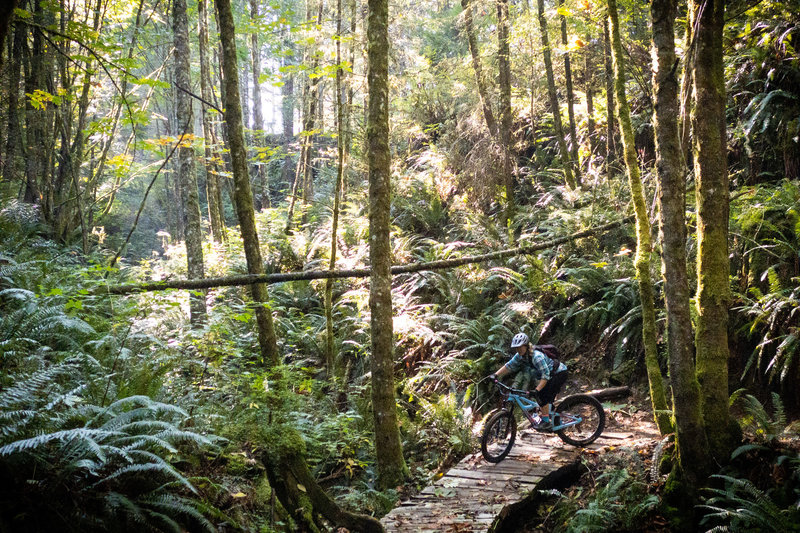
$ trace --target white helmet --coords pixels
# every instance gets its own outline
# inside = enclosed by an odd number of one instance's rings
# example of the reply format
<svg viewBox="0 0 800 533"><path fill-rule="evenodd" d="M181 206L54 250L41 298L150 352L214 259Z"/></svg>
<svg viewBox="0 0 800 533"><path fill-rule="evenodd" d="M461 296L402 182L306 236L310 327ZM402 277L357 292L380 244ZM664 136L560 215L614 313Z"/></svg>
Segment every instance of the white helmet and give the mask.
<svg viewBox="0 0 800 533"><path fill-rule="evenodd" d="M516 348L528 344L530 338L524 333L520 332L513 337L511 343L511 348Z"/></svg>

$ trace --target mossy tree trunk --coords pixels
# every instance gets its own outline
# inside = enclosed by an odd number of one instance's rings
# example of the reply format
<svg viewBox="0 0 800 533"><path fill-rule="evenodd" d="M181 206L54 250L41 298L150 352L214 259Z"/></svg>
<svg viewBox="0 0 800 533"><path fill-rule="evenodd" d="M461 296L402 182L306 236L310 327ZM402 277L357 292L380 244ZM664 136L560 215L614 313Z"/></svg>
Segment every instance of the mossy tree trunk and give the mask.
<svg viewBox="0 0 800 533"><path fill-rule="evenodd" d="M255 221L252 193L249 180L247 164L247 153L244 137L239 86L234 24L230 0L216 0L215 5L219 21L220 38L222 51L223 87L226 102L225 115L231 159L234 184L234 201L241 231L248 270L249 274L264 274L264 269ZM255 305L259 344L262 358L266 365L273 366L279 363L279 355L266 284L259 283L252 285L252 295Z"/></svg>
<svg viewBox="0 0 800 533"><path fill-rule="evenodd" d="M267 181L266 169L259 152L264 146L264 121L260 80L262 67L261 62L261 52L259 43L258 32L254 31L250 36L253 89L253 117L254 131L253 138L255 146L256 162L256 179L258 194L256 198L256 206L260 209L270 207L269 189ZM251 20L256 24L259 20L259 0L250 0Z"/></svg>
<svg viewBox="0 0 800 533"><path fill-rule="evenodd" d="M724 77L723 50L724 4L722 0L692 1L690 6L696 21L696 51L693 64L694 92L695 101L692 122L694 145L694 166L698 215L697 228L697 327L695 337L697 372L701 393L705 426L710 450L718 460L726 461L732 448L734 434L728 406L728 365L729 353L727 332L730 297L728 248L729 184L727 168L725 109L726 99Z"/></svg>
<svg viewBox="0 0 800 533"><path fill-rule="evenodd" d="M576 123L574 109L575 99L570 55L567 50L563 55L565 72L565 82L569 127L571 144L570 148L571 160L575 180L577 185L581 186L581 169L580 164ZM565 14L561 13L560 18L561 41L566 50L568 45L567 22ZM558 0L558 7L563 6L565 0Z"/></svg>
<svg viewBox="0 0 800 533"><path fill-rule="evenodd" d="M659 182L660 222L659 226L662 245L662 265L665 284L664 293L667 315L667 337L674 418L679 465L685 479L692 485L704 478L708 460L708 448L703 425L699 387L695 371L686 250L685 195L685 180L686 172L679 134L678 63L675 51L674 26L677 10L677 0L654 0L651 5L654 59L653 69L655 102L654 119L656 150L656 169Z"/></svg>
<svg viewBox="0 0 800 533"><path fill-rule="evenodd" d="M22 25L15 27L13 39L9 39L9 62L7 96L8 102L5 153L2 163L2 179L7 182L14 183L21 181L20 172L22 133L18 109L20 93L20 81L22 77L21 64L22 44L26 34Z"/></svg>
<svg viewBox="0 0 800 533"><path fill-rule="evenodd" d="M302 140L287 218L285 232L290 233L292 226L297 196L302 190L302 199L305 206L313 200L313 177L312 156L314 144L316 137L314 133L317 114L318 88L322 77L317 75L316 71L319 65L319 56L313 48L314 44L309 44L304 55L304 65L311 58L310 74L304 83L301 100L303 115L302 124L303 130L301 134ZM321 26L324 4L324 0L319 0L316 24ZM306 19L310 22L313 14L311 0L307 2Z"/></svg>
<svg viewBox="0 0 800 533"><path fill-rule="evenodd" d="M0 48L4 45L8 31L10 22L13 18L14 9L17 7L19 0L6 0L0 8ZM3 61L2 52L0 52L0 67L2 67Z"/></svg>
<svg viewBox="0 0 800 533"><path fill-rule="evenodd" d="M625 86L625 65L620 33L616 0L608 0L608 15L614 73L615 77L616 115L620 126L624 159L636 220L637 248L634 264L637 275L642 311L642 331L646 366L652 404L655 420L662 434L670 433L672 429L661 372L658 361L656 338L656 322L654 302L654 291L650 268L652 251L651 228L640 173Z"/></svg>
<svg viewBox="0 0 800 533"><path fill-rule="evenodd" d="M480 58L480 53L474 28L472 3L468 0L461 0L461 4L464 11L464 19L465 31L471 56L473 69L475 75L478 94L485 121L492 138L497 138L498 134L498 127L492 109L485 80L483 74L482 64Z"/></svg>
<svg viewBox="0 0 800 533"><path fill-rule="evenodd" d="M337 0L336 64L337 64L335 83L336 87L337 141L337 172L334 190L334 201L331 226L331 236L329 270L335 270L336 264L338 227L341 191L346 161L345 157L346 153L345 145L346 141L345 124L344 94L341 50L342 24L342 0ZM333 280L329 278L325 283L326 354L326 363L329 379L333 379L335 375L335 355L332 305L333 307Z"/></svg>
<svg viewBox="0 0 800 533"><path fill-rule="evenodd" d="M270 485L282 505L291 515L295 523L295 531L315 533L328 530L323 519L334 525L354 532L373 533L382 533L384 529L380 522L372 517L343 510L325 492L319 485L309 470L305 458L305 446L301 437L293 427L284 425L278 428L273 428L264 435L264 440L259 459L265 467Z"/></svg>
<svg viewBox="0 0 800 533"><path fill-rule="evenodd" d="M283 145L285 154L281 170L281 188L286 187L290 185L293 172L293 164L290 149L291 143L294 136L294 83L295 77L292 72L288 71L281 74L281 79L283 83L281 87L281 110L283 137ZM284 49L288 51L281 61L284 67L292 65L294 60L294 46L292 41L288 37L288 31L284 30L283 41Z"/></svg>
<svg viewBox="0 0 800 533"><path fill-rule="evenodd" d="M553 70L547 25L544 9L544 0L538 0L537 4L543 57L545 66L549 98L553 116L554 127L561 160L564 167L566 185L571 189L575 189L577 185L574 178L570 156L564 137L563 127L561 117L560 106L557 95Z"/></svg>
<svg viewBox="0 0 800 533"><path fill-rule="evenodd" d="M616 159L616 146L614 122L615 122L613 110L615 106L614 101L614 76L611 55L611 41L609 29L609 22L607 17L605 17L603 26L604 36L604 63L605 69L606 91L607 124L606 131L606 153L604 163L607 179L611 177L612 171L612 164Z"/></svg>
<svg viewBox="0 0 800 533"><path fill-rule="evenodd" d="M376 454L379 486L383 488L395 487L404 480L408 473L401 444L395 402L393 342L393 320L391 282L390 204L391 184L391 159L389 143L389 99L388 68L389 48L388 31L389 17L388 0L368 0L367 38L368 68L367 78L369 95L366 133L369 176L369 227L371 276L369 305L370 309L372 390Z"/></svg>
<svg viewBox="0 0 800 533"><path fill-rule="evenodd" d="M593 158L596 152L596 124L594 114L594 77L592 71L593 67L592 62L592 55L593 47L588 47L585 50L585 62L584 67L587 120L588 137L590 149L589 161L587 168L591 171Z"/></svg>
<svg viewBox="0 0 800 533"><path fill-rule="evenodd" d="M515 206L515 201L513 188L512 133L511 81L509 39L509 13L508 0L496 0L498 24L498 83L500 91L500 123L499 130L501 147L503 159L503 180L506 196L506 220L510 223Z"/></svg>
<svg viewBox="0 0 800 533"><path fill-rule="evenodd" d="M219 184L219 174L213 148L213 128L207 105L203 102L201 107L203 130L206 185L208 207L211 230L213 239L217 242L223 242L227 239L222 212L221 190ZM207 0L198 0L198 10L199 28L198 43L200 62L201 97L207 102L212 102L212 96L208 52L208 25Z"/></svg>
<svg viewBox="0 0 800 533"><path fill-rule="evenodd" d="M178 181L184 207L184 232L187 255L188 277L195 279L204 278L204 270L202 244L202 232L194 153L191 140L182 140L178 150L179 168ZM191 87L189 33L186 0L173 0L173 24L175 51L175 81L178 87L187 90ZM176 115L178 126L182 132L182 138L193 139L194 121L191 97L183 90L177 90L176 95ZM205 291L198 291L190 294L190 319L192 324L196 325L204 321L206 314Z"/></svg>

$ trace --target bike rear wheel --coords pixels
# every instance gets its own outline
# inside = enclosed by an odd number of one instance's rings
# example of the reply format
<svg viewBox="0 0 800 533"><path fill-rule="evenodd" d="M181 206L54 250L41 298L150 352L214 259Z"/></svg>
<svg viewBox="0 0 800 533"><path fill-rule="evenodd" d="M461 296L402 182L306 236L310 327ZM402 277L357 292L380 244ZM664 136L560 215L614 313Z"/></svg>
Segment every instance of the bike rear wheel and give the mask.
<svg viewBox="0 0 800 533"><path fill-rule="evenodd" d="M497 463L503 460L509 453L515 441L517 429L517 425L512 411L503 409L491 414L485 425L481 441L481 451L483 456L488 462Z"/></svg>
<svg viewBox="0 0 800 533"><path fill-rule="evenodd" d="M556 409L560 416L560 424L567 424L580 418L580 422L560 430L556 433L563 441L576 446L585 446L596 440L602 432L605 426L605 414L601 404L598 400L591 396L583 394L566 397Z"/></svg>

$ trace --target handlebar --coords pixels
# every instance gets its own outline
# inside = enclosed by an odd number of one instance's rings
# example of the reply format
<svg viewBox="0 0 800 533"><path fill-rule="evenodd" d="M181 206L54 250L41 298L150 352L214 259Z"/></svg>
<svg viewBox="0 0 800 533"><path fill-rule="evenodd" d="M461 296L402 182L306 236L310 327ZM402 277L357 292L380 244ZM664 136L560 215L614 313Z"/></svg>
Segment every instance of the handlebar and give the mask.
<svg viewBox="0 0 800 533"><path fill-rule="evenodd" d="M504 384L498 380L494 382L495 384L503 395L506 396L510 394L514 394L526 396L530 396L530 391L519 389L515 389Z"/></svg>

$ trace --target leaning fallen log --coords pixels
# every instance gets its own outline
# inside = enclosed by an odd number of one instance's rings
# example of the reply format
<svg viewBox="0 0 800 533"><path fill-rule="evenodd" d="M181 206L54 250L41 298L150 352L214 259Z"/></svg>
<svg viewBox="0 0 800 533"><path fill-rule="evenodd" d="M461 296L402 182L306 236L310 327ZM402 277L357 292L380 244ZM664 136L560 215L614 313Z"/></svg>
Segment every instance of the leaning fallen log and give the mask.
<svg viewBox="0 0 800 533"><path fill-rule="evenodd" d="M170 280L137 284L126 284L96 288L93 294L112 294L117 295L173 289L194 290L228 286L242 286L260 283L271 284L291 281L369 277L371 270L367 267L362 269L342 270L314 270L256 275L243 275L185 280ZM631 216L620 220L567 236L531 245L502 250L480 255L467 256L453 259L414 263L392 266L391 271L392 275L446 269L471 264L529 254L570 242L577 239L595 235L613 229L631 221Z"/></svg>

